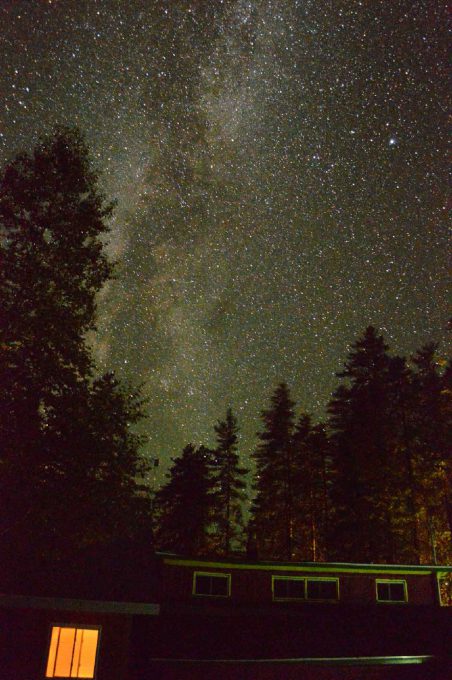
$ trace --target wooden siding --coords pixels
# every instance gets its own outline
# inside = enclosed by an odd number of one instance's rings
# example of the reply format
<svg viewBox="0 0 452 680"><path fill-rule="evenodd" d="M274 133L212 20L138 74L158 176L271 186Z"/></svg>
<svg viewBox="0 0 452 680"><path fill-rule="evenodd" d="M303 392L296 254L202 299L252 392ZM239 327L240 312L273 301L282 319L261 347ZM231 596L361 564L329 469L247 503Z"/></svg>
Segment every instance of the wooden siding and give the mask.
<svg viewBox="0 0 452 680"><path fill-rule="evenodd" d="M208 573L231 574L231 596L223 603L256 605L272 603L272 592L271 585L272 575L281 576L339 578L340 603L363 604L369 605L376 604L376 579L406 580L408 593L408 605L428 605L437 604L437 594L436 577L430 573L415 575L402 573L395 575L384 572L378 573L321 573L314 570L301 573L288 570L270 571L272 570L236 569L208 566ZM197 571L206 571L201 562L199 566L187 566L180 564L163 564L162 602L186 602L198 599L192 594L193 575ZM299 604L312 606L316 603L304 602ZM391 606L384 603L378 606ZM212 596L209 601L216 601Z"/></svg>

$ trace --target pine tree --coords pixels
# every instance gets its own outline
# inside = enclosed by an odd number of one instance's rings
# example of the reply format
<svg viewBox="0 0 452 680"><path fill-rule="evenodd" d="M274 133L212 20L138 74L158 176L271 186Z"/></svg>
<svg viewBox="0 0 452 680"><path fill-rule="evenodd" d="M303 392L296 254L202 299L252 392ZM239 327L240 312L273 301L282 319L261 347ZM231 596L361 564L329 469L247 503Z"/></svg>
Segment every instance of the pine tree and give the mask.
<svg viewBox="0 0 452 680"><path fill-rule="evenodd" d="M293 452L295 468L294 477L294 483L295 497L294 501L295 513L295 525L294 552L297 559L316 561L326 559L326 539L329 515L328 441L323 424L313 426L309 415L303 413L297 422L293 437Z"/></svg>
<svg viewBox="0 0 452 680"><path fill-rule="evenodd" d="M79 131L59 128L53 137L43 140L30 155L23 154L7 166L0 181L0 503L2 564L19 563L24 581L61 563L74 565L90 543L109 540L121 528L130 532L146 503L136 479L142 467L138 454L139 441L130 427L142 416L139 395L127 392L109 375L97 380L85 335L95 328L96 295L113 270L105 254L103 243L112 209L98 188L98 178L91 166L88 150Z"/></svg>
<svg viewBox="0 0 452 680"><path fill-rule="evenodd" d="M181 554L200 555L209 550L209 538L208 531L211 519L212 485L210 477L210 465L211 453L204 447L196 448L192 443L184 448L181 457L173 459L173 464L169 472L167 483L157 492L155 500L155 514L156 524L155 537L156 543L160 549L174 551Z"/></svg>
<svg viewBox="0 0 452 680"><path fill-rule="evenodd" d="M212 471L214 487L213 496L213 519L215 526L219 552L225 555L230 553L232 546L241 547L243 540L243 517L242 506L246 497L245 493L246 483L244 478L248 470L240 466L240 459L237 451L238 431L237 421L231 409L227 409L225 421L219 421L215 428L217 444L212 456Z"/></svg>
<svg viewBox="0 0 452 680"><path fill-rule="evenodd" d="M271 399L271 408L262 412L265 430L257 435L261 441L254 454L256 465L256 496L253 503L251 520L256 536L256 541L259 557L291 559L293 554L294 520L294 486L295 462L293 454L292 439L294 423L294 403L291 399L287 385L282 382L276 389Z"/></svg>
<svg viewBox="0 0 452 680"><path fill-rule="evenodd" d="M388 508L392 514L393 546L393 561L405 563L418 563L420 558L420 551L417 522L418 509L417 484L414 453L412 443L412 419L413 405L412 374L405 359L397 356L391 358L388 367L386 396L388 403L388 416L391 420L391 436L386 445L392 449L392 465L387 471Z"/></svg>
<svg viewBox="0 0 452 680"><path fill-rule="evenodd" d="M452 359L449 359L443 374L441 391L442 399L441 405L444 427L446 435L452 431ZM448 444L446 442L444 460L445 458L445 472L446 488L445 501L447 522L449 531L452 539L452 455ZM452 563L452 555L448 562Z"/></svg>
<svg viewBox="0 0 452 680"><path fill-rule="evenodd" d="M426 562L441 559L445 562L451 559L451 552L450 489L452 474L452 459L450 455L450 383L450 374L447 367L443 375L440 374L438 362L436 358L437 347L436 343L428 343L415 353L411 359L414 369L411 374L411 406L408 416L409 438L408 442L413 470L413 495L416 499L417 539L421 562Z"/></svg>
<svg viewBox="0 0 452 680"><path fill-rule="evenodd" d="M345 366L345 370L337 375L348 380L335 391L329 406L334 475L333 496L334 520L329 540L334 556L339 559L370 561L394 561L397 550L396 540L398 527L394 525L394 517L399 514L400 499L396 495L395 472L399 467L399 460L394 458L396 432L393 410L393 397L390 377L391 359L387 353L388 347L372 326L368 327L363 337L354 344Z"/></svg>

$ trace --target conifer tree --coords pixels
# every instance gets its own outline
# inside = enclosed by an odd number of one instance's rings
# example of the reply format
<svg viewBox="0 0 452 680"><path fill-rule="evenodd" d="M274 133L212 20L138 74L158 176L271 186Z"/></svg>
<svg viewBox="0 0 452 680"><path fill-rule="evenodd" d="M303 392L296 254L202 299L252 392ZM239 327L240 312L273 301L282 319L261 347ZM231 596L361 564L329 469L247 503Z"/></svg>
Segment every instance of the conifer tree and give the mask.
<svg viewBox="0 0 452 680"><path fill-rule="evenodd" d="M418 350L411 359L413 366L411 374L411 407L407 418L409 431L408 443L413 470L412 481L415 500L417 535L420 561L429 562L441 559L446 562L452 558L451 551L450 490L452 474L452 459L450 453L450 423L451 403L450 380L448 367L441 376L437 359L437 344L429 343Z"/></svg>
<svg viewBox="0 0 452 680"><path fill-rule="evenodd" d="M121 528L130 533L146 503L136 479L142 467L138 454L139 440L130 428L142 415L139 394L124 390L111 375L97 379L85 334L95 329L96 295L113 271L102 246L112 208L100 191L84 140L77 130L62 128L39 144L31 155L23 154L7 166L0 180L0 503L2 564L19 563L24 582L60 563L75 565L89 543L110 540Z"/></svg>
<svg viewBox="0 0 452 680"><path fill-rule="evenodd" d="M447 368L442 377L435 359L436 344L427 344L412 357L413 370L402 357L390 357L382 337L370 326L362 339L355 343L340 377L348 379L335 392L329 407L333 463L332 495L333 519L329 538L332 558L343 559L408 563L450 559L450 525L448 519L451 468L448 441L450 413L450 394L447 389Z"/></svg>
<svg viewBox="0 0 452 680"><path fill-rule="evenodd" d="M225 421L219 421L214 428L216 433L217 445L212 454L212 471L214 488L213 493L213 519L215 526L219 552L228 555L233 547L240 547L243 542L243 518L242 505L245 500L246 483L244 478L248 470L240 466L240 459L237 451L238 431L237 421L231 409L227 409Z"/></svg>
<svg viewBox="0 0 452 680"><path fill-rule="evenodd" d="M157 492L155 500L155 518L156 522L155 539L156 543L160 549L172 551L182 554L195 555L201 555L209 549L209 540L208 531L211 519L212 485L210 477L210 465L211 453L204 447L197 448L192 444L188 444L184 449L180 457L173 459L173 464L169 472L167 483Z"/></svg>
<svg viewBox="0 0 452 680"><path fill-rule="evenodd" d="M326 547L326 538L329 514L328 441L323 424L313 426L309 415L303 413L297 422L293 436L294 478L295 497L294 501L295 513L295 525L294 552L297 559L316 561L327 558Z"/></svg>
<svg viewBox="0 0 452 680"><path fill-rule="evenodd" d="M368 327L363 337L354 344L343 371L337 375L348 380L335 391L329 407L332 435L334 470L333 501L334 517L329 540L334 558L367 561L394 561L396 550L395 539L397 532L393 522L393 506L400 503L395 497L395 474L399 461L394 459L395 427L390 379L391 359L387 353L388 347L372 326Z"/></svg>
<svg viewBox="0 0 452 680"><path fill-rule="evenodd" d="M441 404L444 428L447 437L452 430L452 359L448 360L442 378L442 385L441 390L442 400ZM446 443L444 456L445 464L445 476L446 486L445 501L447 522L448 528L452 539L452 455L449 444ZM452 562L452 556L448 562Z"/></svg>
<svg viewBox="0 0 452 680"><path fill-rule="evenodd" d="M294 490L295 462L293 454L292 438L294 423L294 403L291 399L287 385L282 382L276 389L271 399L271 407L262 413L265 429L258 434L260 442L254 454L256 465L256 496L253 503L251 520L256 536L256 543L259 557L266 557L288 559L292 558L294 546L293 542L295 513L294 504Z"/></svg>

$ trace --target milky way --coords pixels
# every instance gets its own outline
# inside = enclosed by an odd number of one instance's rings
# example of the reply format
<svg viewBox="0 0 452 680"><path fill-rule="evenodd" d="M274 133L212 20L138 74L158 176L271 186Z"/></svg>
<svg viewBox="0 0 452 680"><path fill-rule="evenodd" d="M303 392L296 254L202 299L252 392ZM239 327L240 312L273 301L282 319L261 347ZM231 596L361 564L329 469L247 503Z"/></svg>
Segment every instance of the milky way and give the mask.
<svg viewBox="0 0 452 680"><path fill-rule="evenodd" d="M444 340L446 321L447 253L446 70L446 12L442 2L406 0L172 0L164 1L64 0L3 0L1 5L0 90L5 104L0 113L0 146L2 161L31 146L57 123L77 124L85 132L107 193L118 201L108 249L118 263L117 279L102 292L99 301L99 328L93 344L100 369L115 369L121 376L143 384L149 399L146 453L162 459L161 472L187 441L211 443L214 424L231 404L243 428L242 450L252 451L260 413L277 381L287 380L300 407L321 417L349 347L369 323L379 327L395 352L407 355L427 340Z"/></svg>

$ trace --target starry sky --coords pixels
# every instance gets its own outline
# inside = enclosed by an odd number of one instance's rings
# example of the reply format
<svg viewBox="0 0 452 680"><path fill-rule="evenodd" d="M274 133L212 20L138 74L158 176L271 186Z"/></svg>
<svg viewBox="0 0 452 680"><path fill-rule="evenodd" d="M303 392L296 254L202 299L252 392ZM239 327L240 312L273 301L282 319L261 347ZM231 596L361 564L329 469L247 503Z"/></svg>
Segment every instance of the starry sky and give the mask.
<svg viewBox="0 0 452 680"><path fill-rule="evenodd" d="M447 168L445 139L447 110L447 31L445 2L434 0L0 0L0 160L2 164L60 123L78 125L86 135L108 196L118 201L107 249L118 264L117 277L100 294L98 332L91 340L100 369L115 369L120 376L142 384L149 398L146 453L161 460L158 476L186 442L212 444L213 426L230 405L238 416L244 453L252 451L261 411L278 381L287 381L299 406L321 418L350 345L370 323L381 329L394 352L406 355L428 340L444 341L447 318Z"/></svg>

